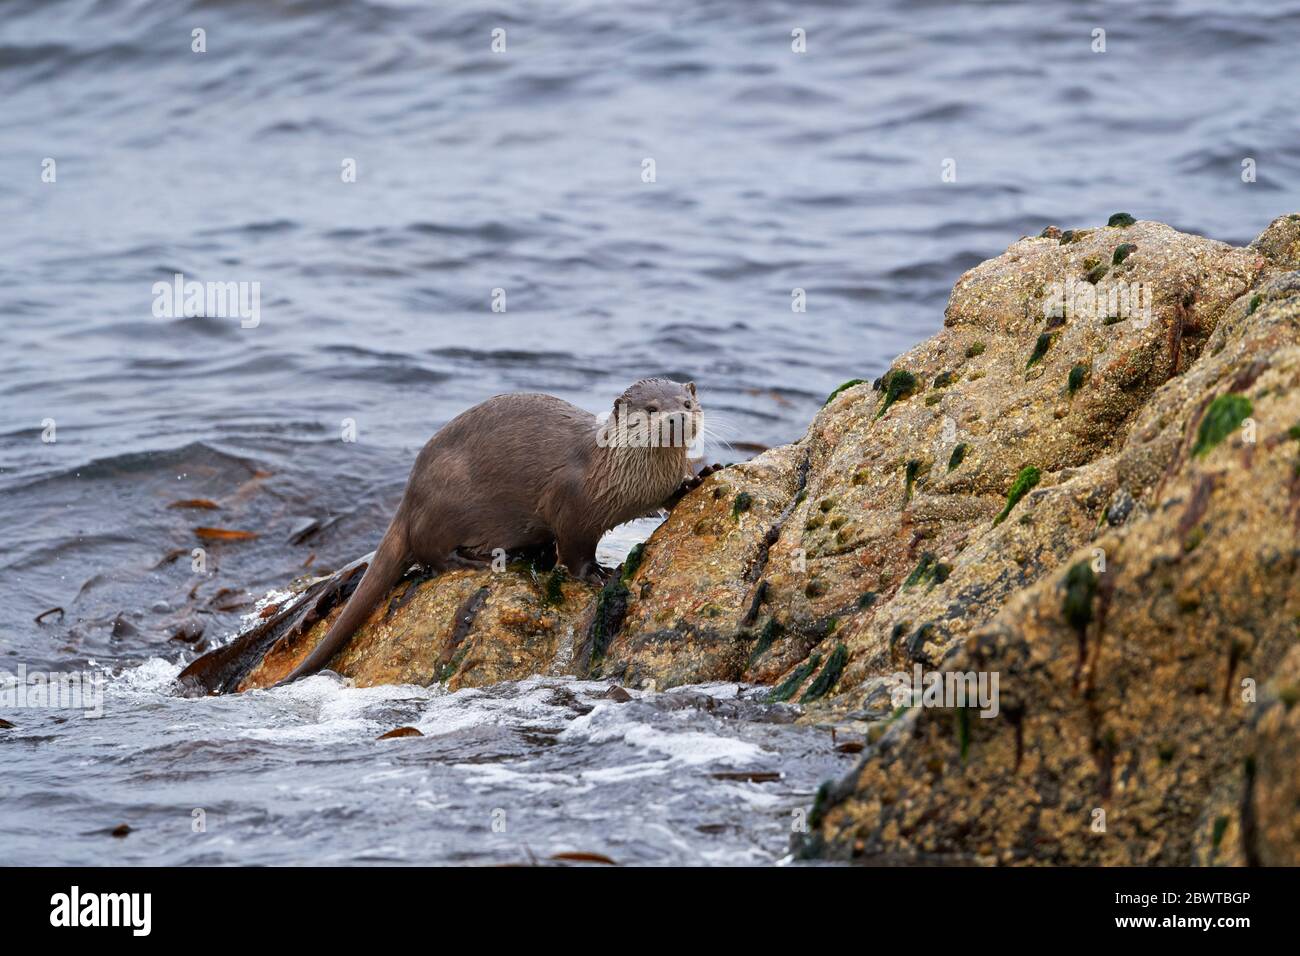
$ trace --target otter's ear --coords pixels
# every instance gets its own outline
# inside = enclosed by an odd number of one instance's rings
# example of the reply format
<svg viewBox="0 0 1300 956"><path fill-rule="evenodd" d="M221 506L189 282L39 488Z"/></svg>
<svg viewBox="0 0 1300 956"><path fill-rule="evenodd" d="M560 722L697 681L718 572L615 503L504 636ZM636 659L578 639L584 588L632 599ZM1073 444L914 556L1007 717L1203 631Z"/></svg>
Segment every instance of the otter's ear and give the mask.
<svg viewBox="0 0 1300 956"><path fill-rule="evenodd" d="M686 383L685 387L690 393L692 397L696 397L696 386L693 381Z"/></svg>

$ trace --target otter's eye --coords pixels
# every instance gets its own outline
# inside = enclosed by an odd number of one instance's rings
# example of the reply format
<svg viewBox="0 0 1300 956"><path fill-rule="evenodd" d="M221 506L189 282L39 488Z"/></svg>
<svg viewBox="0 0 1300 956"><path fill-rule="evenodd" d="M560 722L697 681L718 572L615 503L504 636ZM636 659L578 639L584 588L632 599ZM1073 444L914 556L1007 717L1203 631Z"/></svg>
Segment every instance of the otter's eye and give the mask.
<svg viewBox="0 0 1300 956"><path fill-rule="evenodd" d="M646 405L646 411L652 414L658 412L658 407L654 405Z"/></svg>

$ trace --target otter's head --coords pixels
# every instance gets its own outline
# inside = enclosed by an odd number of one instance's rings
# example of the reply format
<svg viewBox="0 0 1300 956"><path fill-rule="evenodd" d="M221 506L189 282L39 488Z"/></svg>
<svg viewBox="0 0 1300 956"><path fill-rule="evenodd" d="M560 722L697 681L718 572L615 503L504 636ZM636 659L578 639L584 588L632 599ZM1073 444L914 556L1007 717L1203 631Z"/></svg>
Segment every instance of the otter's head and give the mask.
<svg viewBox="0 0 1300 956"><path fill-rule="evenodd" d="M660 378L637 381L615 400L613 412L607 424L610 430L610 444L627 447L666 448L685 450L699 439L702 412L693 382L684 384Z"/></svg>

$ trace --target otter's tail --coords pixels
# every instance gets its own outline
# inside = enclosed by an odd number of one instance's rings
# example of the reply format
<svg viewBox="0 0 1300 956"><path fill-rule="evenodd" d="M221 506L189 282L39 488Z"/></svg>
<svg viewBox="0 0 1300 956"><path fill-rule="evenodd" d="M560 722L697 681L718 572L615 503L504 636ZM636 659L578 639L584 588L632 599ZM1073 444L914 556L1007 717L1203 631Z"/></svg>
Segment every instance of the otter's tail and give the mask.
<svg viewBox="0 0 1300 956"><path fill-rule="evenodd" d="M276 686L280 686L318 672L342 649L380 601L399 580L410 563L406 542L404 523L399 518L395 518L375 552L355 591L334 623L320 642L302 663Z"/></svg>

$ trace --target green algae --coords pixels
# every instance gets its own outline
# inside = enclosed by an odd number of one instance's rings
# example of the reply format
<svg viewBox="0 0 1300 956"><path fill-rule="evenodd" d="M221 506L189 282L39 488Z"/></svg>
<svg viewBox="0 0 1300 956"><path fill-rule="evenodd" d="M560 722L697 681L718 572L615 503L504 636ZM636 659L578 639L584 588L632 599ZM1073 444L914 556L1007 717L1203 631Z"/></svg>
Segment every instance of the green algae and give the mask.
<svg viewBox="0 0 1300 956"><path fill-rule="evenodd" d="M780 702L787 701L798 689L803 683L821 664L821 655L814 653L783 682L768 695L768 702Z"/></svg>
<svg viewBox="0 0 1300 956"><path fill-rule="evenodd" d="M1216 818L1213 826L1212 839L1212 846L1217 851L1221 844L1229 823L1229 817L1221 815Z"/></svg>
<svg viewBox="0 0 1300 956"><path fill-rule="evenodd" d="M440 668L436 676L437 683L446 683L457 671L467 655L469 650L468 644L461 648L449 661Z"/></svg>
<svg viewBox="0 0 1300 956"><path fill-rule="evenodd" d="M1003 510L994 520L995 526L1005 520L1015 506L1041 479L1041 472L1036 466L1026 466L1019 472L1007 494L1007 501Z"/></svg>
<svg viewBox="0 0 1300 956"><path fill-rule="evenodd" d="M1253 411L1252 403L1246 396L1234 393L1220 396L1211 403L1200 423L1197 439L1192 450L1193 457L1202 457L1236 430Z"/></svg>
<svg viewBox="0 0 1300 956"><path fill-rule="evenodd" d="M643 561L645 548L645 543L643 542L634 546L629 552L624 561L620 579L625 582L631 579L639 569Z"/></svg>
<svg viewBox="0 0 1300 956"><path fill-rule="evenodd" d="M548 577L544 587L543 604L558 606L564 603L563 585L567 576L563 567L557 566Z"/></svg>
<svg viewBox="0 0 1300 956"><path fill-rule="evenodd" d="M805 704L816 700L826 695L840 679L848 659L848 653L845 644L839 643L828 658L824 667L798 702Z"/></svg>
<svg viewBox="0 0 1300 956"><path fill-rule="evenodd" d="M823 819L826 807L830 800L831 780L822 783L816 792L813 803L806 821L809 828L813 831L818 830Z"/></svg>
<svg viewBox="0 0 1300 956"><path fill-rule="evenodd" d="M932 572L937 559L935 553L926 551L922 554L915 568L904 582L903 588L910 588L926 579Z"/></svg>
<svg viewBox="0 0 1300 956"><path fill-rule="evenodd" d="M625 616L630 592L621 579L609 582L598 595L593 619L590 662L588 666L588 676L596 676L610 642Z"/></svg>
<svg viewBox="0 0 1300 956"><path fill-rule="evenodd" d="M879 419L895 402L909 397L915 392L918 383L914 374L903 369L897 369L889 371L880 381L880 385L884 393L880 408L875 418Z"/></svg>
<svg viewBox="0 0 1300 956"><path fill-rule="evenodd" d="M909 502L911 497L915 480L921 470L922 462L916 459L912 459L907 462L905 468L905 491L903 501L904 507Z"/></svg>
<svg viewBox="0 0 1300 956"><path fill-rule="evenodd" d="M1052 334L1045 332L1039 335L1036 341L1034 349L1027 361L1025 367L1027 369L1031 368L1040 361L1046 354L1052 343Z"/></svg>
<svg viewBox="0 0 1300 956"><path fill-rule="evenodd" d="M939 561L933 552L924 552L921 556L917 565L905 581L902 588L906 589L924 583L930 588L947 580L952 570L952 565Z"/></svg>
<svg viewBox="0 0 1300 956"><path fill-rule="evenodd" d="M1097 592L1098 581L1089 561L1084 560L1072 565L1067 572L1064 582L1065 590L1062 606L1062 613L1067 622L1081 635L1093 618L1093 602Z"/></svg>
<svg viewBox="0 0 1300 956"><path fill-rule="evenodd" d="M847 381L841 385L830 394L823 404L824 407L829 404L842 393L848 389L860 384L864 384L865 380L856 378Z"/></svg>
<svg viewBox="0 0 1300 956"><path fill-rule="evenodd" d="M774 618L770 618L763 628L747 662L747 667L752 666L773 644L784 632L784 626Z"/></svg>

